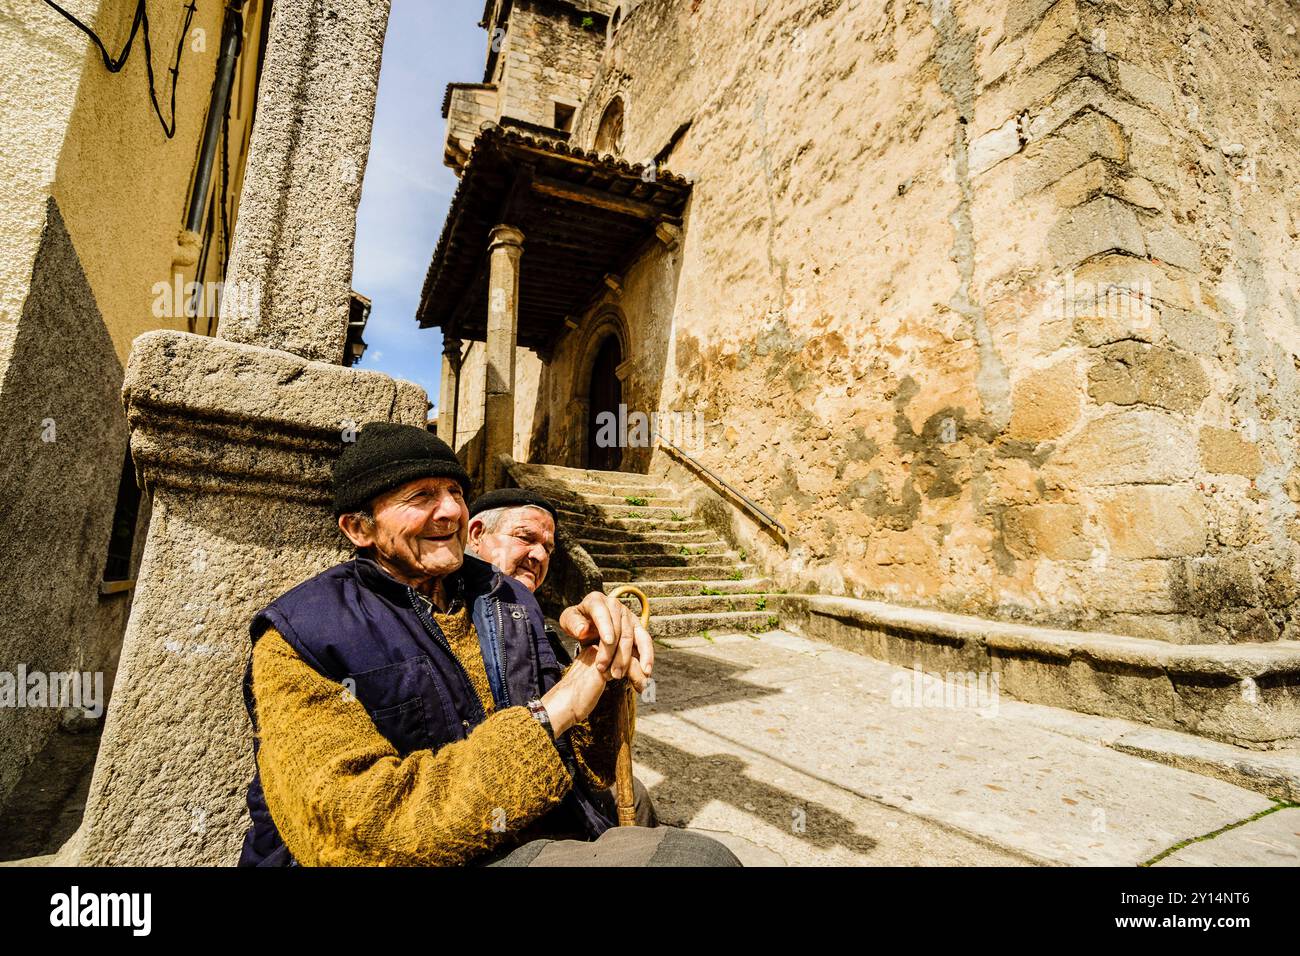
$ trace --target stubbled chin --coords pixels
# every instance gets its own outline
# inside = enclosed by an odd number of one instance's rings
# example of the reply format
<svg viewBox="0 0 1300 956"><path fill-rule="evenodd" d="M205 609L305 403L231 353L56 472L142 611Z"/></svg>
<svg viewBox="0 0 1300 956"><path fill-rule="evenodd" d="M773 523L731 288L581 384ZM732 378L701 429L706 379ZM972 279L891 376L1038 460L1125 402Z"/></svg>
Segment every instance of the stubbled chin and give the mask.
<svg viewBox="0 0 1300 956"><path fill-rule="evenodd" d="M458 542L454 540L446 542L424 542L420 552L421 563L427 567L434 567L443 568L450 564L452 571L463 562L464 553Z"/></svg>

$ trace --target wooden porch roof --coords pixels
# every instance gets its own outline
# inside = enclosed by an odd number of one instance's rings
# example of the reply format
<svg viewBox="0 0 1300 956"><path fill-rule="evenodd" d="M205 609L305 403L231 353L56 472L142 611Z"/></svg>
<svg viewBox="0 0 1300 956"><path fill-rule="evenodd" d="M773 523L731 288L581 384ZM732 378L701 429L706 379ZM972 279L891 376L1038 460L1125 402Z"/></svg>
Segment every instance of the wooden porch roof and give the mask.
<svg viewBox="0 0 1300 956"><path fill-rule="evenodd" d="M581 313L604 286L604 276L619 273L660 223L680 224L692 184L660 167L651 181L643 180L643 167L576 148L558 140L496 125L478 135L458 186L424 284L417 315L420 327L440 326L448 337L481 341L486 339L489 231L499 223L513 226L523 232L517 343L545 354L565 330L564 317Z"/></svg>

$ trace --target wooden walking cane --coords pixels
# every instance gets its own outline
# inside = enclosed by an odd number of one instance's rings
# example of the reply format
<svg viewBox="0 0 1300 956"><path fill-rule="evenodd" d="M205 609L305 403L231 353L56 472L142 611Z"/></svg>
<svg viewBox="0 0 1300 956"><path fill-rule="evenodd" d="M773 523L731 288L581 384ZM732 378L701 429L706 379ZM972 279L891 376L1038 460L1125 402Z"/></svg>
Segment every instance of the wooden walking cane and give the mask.
<svg viewBox="0 0 1300 956"><path fill-rule="evenodd" d="M619 827L636 825L632 765L632 748L636 707L636 691L629 680L624 693L617 706L616 726L619 739L615 771L615 792ZM616 599L626 594L634 595L641 602L641 625L649 630L650 606L647 596L639 589L630 585L622 585L612 590L608 596Z"/></svg>

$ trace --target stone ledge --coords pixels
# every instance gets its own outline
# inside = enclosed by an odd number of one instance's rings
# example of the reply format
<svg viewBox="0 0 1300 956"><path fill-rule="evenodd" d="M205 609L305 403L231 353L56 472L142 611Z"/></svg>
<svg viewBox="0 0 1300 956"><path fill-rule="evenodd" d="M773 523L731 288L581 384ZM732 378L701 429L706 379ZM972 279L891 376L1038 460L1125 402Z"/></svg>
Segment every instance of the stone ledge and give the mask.
<svg viewBox="0 0 1300 956"><path fill-rule="evenodd" d="M788 595L778 598L783 624L808 636L901 665L946 670L992 670L1000 673L1000 688L1014 698L1089 713L1129 719L1262 750L1286 746L1300 739L1300 642L1239 645L1180 645L1151 639L1006 623L949 613L825 595Z"/></svg>
<svg viewBox="0 0 1300 956"><path fill-rule="evenodd" d="M1300 802L1300 754L1293 751L1281 752L1264 752L1246 751L1221 742L1192 737L1163 729L1144 729L1126 733L1105 744L1113 749L1170 766L1213 777L1287 802Z"/></svg>
<svg viewBox="0 0 1300 956"><path fill-rule="evenodd" d="M288 431L305 434L339 432L341 413L348 412L352 420L411 420L422 424L429 405L423 389L413 383L396 380L380 372L358 370L307 359L287 352L181 332L164 330L145 333L135 338L122 389L127 406L159 408L177 414L232 423L281 426Z"/></svg>

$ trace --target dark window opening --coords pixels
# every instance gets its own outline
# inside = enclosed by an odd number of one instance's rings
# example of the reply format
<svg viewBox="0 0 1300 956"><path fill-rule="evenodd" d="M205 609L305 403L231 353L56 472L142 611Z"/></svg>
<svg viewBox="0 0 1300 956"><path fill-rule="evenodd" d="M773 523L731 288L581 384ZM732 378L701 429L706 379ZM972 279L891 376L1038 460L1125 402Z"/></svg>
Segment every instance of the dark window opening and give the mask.
<svg viewBox="0 0 1300 956"><path fill-rule="evenodd" d="M136 527L139 511L141 494L136 482L134 465L128 448L122 470L114 513L106 563L103 576L104 581L128 581L131 576Z"/></svg>
<svg viewBox="0 0 1300 956"><path fill-rule="evenodd" d="M655 157L655 162L656 166L666 163L670 157L673 151L685 135L690 129L692 124L692 120L687 120L676 129L668 141Z"/></svg>
<svg viewBox="0 0 1300 956"><path fill-rule="evenodd" d="M372 304L370 299L352 290L350 294L349 317L342 364L346 367L353 367L364 355L367 345L362 336L365 330L371 311Z"/></svg>
<svg viewBox="0 0 1300 956"><path fill-rule="evenodd" d="M576 107L558 102L554 103L554 128L568 132L572 130L572 125L576 111Z"/></svg>

